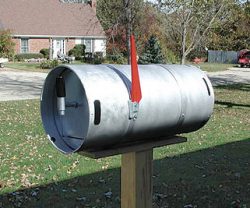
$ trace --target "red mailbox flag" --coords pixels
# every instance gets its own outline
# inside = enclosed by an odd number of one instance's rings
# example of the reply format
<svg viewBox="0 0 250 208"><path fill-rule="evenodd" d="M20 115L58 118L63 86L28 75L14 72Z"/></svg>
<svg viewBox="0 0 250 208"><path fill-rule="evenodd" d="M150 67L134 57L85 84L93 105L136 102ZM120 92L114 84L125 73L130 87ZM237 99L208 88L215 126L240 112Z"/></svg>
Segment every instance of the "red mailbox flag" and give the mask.
<svg viewBox="0 0 250 208"><path fill-rule="evenodd" d="M134 36L132 34L130 38L131 56L131 74L132 78L131 97L131 101L139 103L142 97L140 82L139 71L138 72L137 57L136 48Z"/></svg>

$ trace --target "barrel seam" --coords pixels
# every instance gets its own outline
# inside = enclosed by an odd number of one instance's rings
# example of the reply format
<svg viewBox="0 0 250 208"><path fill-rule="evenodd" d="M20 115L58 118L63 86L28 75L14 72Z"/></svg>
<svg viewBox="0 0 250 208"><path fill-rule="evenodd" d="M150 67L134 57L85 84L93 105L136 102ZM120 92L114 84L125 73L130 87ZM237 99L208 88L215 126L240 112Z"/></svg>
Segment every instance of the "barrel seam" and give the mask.
<svg viewBox="0 0 250 208"><path fill-rule="evenodd" d="M182 89L178 81L174 75L169 68L163 65L158 65L160 66L169 72L172 77L173 77L177 84L179 88L181 96L181 111L178 122L177 121L176 131L177 133L180 129L180 128L182 125L185 119L185 113L187 112L184 112L184 108L183 107L185 104L186 103L183 91L180 89Z"/></svg>

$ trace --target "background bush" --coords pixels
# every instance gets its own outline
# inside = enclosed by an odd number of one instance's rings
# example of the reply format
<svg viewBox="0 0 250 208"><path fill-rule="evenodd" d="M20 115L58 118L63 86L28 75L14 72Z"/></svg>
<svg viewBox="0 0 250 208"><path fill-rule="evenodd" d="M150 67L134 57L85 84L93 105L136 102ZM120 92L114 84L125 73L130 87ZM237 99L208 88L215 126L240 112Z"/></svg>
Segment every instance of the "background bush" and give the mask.
<svg viewBox="0 0 250 208"><path fill-rule="evenodd" d="M85 53L84 61L87 63L92 64L102 64L104 61L103 52L95 52L94 54L90 53Z"/></svg>
<svg viewBox="0 0 250 208"><path fill-rule="evenodd" d="M162 50L164 58L165 56L165 61L166 63L173 64L180 63L180 56L178 56L171 50L167 48L163 48Z"/></svg>
<svg viewBox="0 0 250 208"><path fill-rule="evenodd" d="M116 54L110 55L110 54L106 56L106 61L111 64L126 64L127 62L127 58L124 57L123 54L119 53L120 54Z"/></svg>
<svg viewBox="0 0 250 208"><path fill-rule="evenodd" d="M70 56L74 56L76 60L83 60L83 59L85 55L85 47L86 49L85 45L81 44L82 45L75 45L75 47L73 49L69 50L68 55Z"/></svg>
<svg viewBox="0 0 250 208"><path fill-rule="evenodd" d="M192 51L191 51L189 55L187 57L188 60L191 61L192 61L196 58L204 58L202 59L207 60L208 54L206 50L194 50Z"/></svg>
<svg viewBox="0 0 250 208"><path fill-rule="evenodd" d="M40 50L40 53L43 54L44 58L49 59L49 49L48 48L44 48Z"/></svg>
<svg viewBox="0 0 250 208"><path fill-rule="evenodd" d="M84 61L84 62L89 63L93 63L93 61L94 57L92 53L88 52L86 54L85 52Z"/></svg>
<svg viewBox="0 0 250 208"><path fill-rule="evenodd" d="M94 57L93 64L102 64L104 62L103 53L104 52L96 52L95 54L94 52Z"/></svg>
<svg viewBox="0 0 250 208"><path fill-rule="evenodd" d="M47 61L42 61L40 65L40 68L45 69L51 69L56 67L57 65L58 67L59 62L58 64L58 60L45 60Z"/></svg>
<svg viewBox="0 0 250 208"><path fill-rule="evenodd" d="M39 59L44 58L44 55L40 53L23 53L21 54L16 54L15 56L15 60L20 61L24 61L26 59Z"/></svg>
<svg viewBox="0 0 250 208"><path fill-rule="evenodd" d="M11 58L13 58L14 54L14 48L15 44L12 40L11 33L9 30L0 30L0 57Z"/></svg>

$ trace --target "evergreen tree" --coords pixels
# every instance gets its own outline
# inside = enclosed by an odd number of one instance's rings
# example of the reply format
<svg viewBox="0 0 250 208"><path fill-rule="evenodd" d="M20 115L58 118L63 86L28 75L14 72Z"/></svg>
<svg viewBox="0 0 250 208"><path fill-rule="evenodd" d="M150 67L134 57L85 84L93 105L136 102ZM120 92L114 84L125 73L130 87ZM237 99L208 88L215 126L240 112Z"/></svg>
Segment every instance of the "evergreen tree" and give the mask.
<svg viewBox="0 0 250 208"><path fill-rule="evenodd" d="M147 43L146 42L144 51L140 57L138 62L140 63L138 64L148 64L152 63L157 64L164 63L164 59L160 45L156 37L152 35L149 39Z"/></svg>

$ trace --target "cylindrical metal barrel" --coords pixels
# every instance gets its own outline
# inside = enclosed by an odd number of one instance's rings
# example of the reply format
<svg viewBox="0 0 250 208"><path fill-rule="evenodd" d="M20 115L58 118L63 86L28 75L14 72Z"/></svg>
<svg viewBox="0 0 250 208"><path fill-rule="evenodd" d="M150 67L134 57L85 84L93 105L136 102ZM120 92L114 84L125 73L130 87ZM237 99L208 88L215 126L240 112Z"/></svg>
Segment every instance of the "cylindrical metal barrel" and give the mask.
<svg viewBox="0 0 250 208"><path fill-rule="evenodd" d="M139 65L139 69L142 97L139 107L137 119L129 119L130 107L131 70L129 65L63 65L56 68L49 73L45 81L43 91L41 97L41 111L42 119L45 130L53 144L61 151L65 153L69 153L78 151L89 148L95 149L99 149L126 142L155 137L167 136L187 132L195 131L202 127L208 120L212 114L214 102L214 97L212 85L204 72L194 66L184 65ZM57 108L56 81L59 77L64 79L66 95L65 100L65 113L59 113Z"/></svg>

